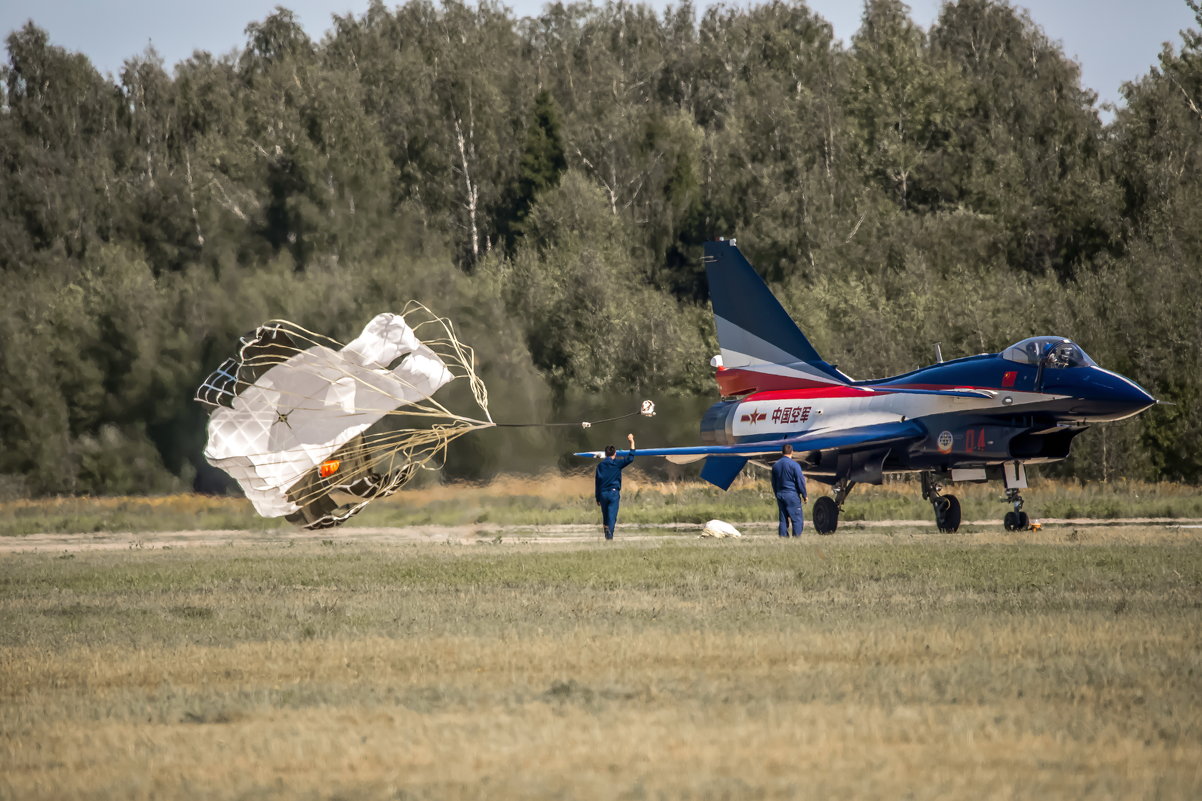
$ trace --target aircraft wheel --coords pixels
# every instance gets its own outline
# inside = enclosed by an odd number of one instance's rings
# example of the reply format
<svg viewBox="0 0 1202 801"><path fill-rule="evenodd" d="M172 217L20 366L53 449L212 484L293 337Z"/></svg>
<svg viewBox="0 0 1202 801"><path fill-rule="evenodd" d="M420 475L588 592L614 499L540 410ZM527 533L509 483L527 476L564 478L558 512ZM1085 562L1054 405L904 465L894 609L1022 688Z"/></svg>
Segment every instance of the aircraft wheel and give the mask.
<svg viewBox="0 0 1202 801"><path fill-rule="evenodd" d="M817 533L823 535L833 534L837 530L839 511L838 506L832 498L823 495L817 499L813 505L812 514L813 525Z"/></svg>
<svg viewBox="0 0 1202 801"><path fill-rule="evenodd" d="M945 533L955 533L959 528L961 521L961 507L957 497L953 495L944 495L936 502L936 523L939 531Z"/></svg>
<svg viewBox="0 0 1202 801"><path fill-rule="evenodd" d="M1026 531L1030 529L1030 522L1029 515L1025 512L1019 512L1017 515L1017 530L1022 531Z"/></svg>
<svg viewBox="0 0 1202 801"><path fill-rule="evenodd" d="M1005 514L1003 521L1005 530L1010 531L1015 531L1019 530L1019 514L1012 511Z"/></svg>

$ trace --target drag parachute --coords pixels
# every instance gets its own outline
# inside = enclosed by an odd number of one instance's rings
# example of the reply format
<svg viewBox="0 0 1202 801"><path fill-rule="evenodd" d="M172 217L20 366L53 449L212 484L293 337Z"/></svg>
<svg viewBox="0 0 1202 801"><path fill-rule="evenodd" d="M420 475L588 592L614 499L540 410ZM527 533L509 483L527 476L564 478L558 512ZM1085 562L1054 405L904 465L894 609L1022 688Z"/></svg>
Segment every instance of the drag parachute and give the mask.
<svg viewBox="0 0 1202 801"><path fill-rule="evenodd" d="M287 321L271 320L242 338L238 354L224 362L197 390L196 400L211 407L205 458L235 479L260 515L282 517L311 529L327 528L345 522L372 500L395 492L431 461L444 454L449 441L468 432L492 426L485 387L475 372L472 350L458 342L449 321L433 316L424 306L410 302L401 313L377 314L354 340L345 346ZM438 390L453 380L466 380L484 419L460 416L432 398Z"/></svg>

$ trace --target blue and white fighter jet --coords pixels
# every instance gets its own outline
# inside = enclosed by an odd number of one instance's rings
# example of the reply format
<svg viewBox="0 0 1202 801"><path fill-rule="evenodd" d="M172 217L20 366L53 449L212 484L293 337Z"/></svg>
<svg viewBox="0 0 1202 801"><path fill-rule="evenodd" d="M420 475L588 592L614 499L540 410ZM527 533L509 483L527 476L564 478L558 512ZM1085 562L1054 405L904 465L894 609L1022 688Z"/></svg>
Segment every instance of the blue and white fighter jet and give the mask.
<svg viewBox="0 0 1202 801"><path fill-rule="evenodd" d="M904 374L880 380L856 381L822 359L737 248L734 240L706 243L706 269L721 354L711 361L722 399L703 413L699 446L638 450L639 455L658 455L680 464L705 459L701 476L726 490L749 460L767 465L781 457L781 446L789 444L807 476L832 485L832 495L816 498L810 518L820 534L834 533L846 498L857 483L879 484L886 472L920 472L923 498L932 504L936 524L940 531L955 532L962 517L957 497L943 492L945 483L1002 478L1011 509L1003 518L1006 530L1026 530L1031 526L1020 491L1027 487L1024 465L1065 460L1073 439L1091 425L1133 417L1158 402L1133 380L1098 366L1074 341L1056 336L1029 337L999 352L944 361Z"/></svg>

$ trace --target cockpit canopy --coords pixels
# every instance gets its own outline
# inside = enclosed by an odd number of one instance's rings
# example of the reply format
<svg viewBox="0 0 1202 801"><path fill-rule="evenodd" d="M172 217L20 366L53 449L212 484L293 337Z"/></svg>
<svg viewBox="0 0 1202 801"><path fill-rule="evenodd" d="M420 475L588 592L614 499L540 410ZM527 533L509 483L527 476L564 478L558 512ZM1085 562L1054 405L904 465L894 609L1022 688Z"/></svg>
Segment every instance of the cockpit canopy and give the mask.
<svg viewBox="0 0 1202 801"><path fill-rule="evenodd" d="M1057 368L1092 366L1097 365L1077 344L1064 337L1044 336L1027 338L1005 349L1001 354L1002 358L1013 362L1035 366L1042 364L1046 367Z"/></svg>

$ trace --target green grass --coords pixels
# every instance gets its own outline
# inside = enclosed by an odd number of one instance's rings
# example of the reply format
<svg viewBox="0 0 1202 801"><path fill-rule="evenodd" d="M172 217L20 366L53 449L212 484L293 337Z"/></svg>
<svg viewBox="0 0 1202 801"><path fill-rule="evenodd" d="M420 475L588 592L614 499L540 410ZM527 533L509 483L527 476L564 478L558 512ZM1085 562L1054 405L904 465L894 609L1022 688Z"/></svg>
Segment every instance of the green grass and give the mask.
<svg viewBox="0 0 1202 801"><path fill-rule="evenodd" d="M445 633L475 637L501 628L518 633L569 618L575 605L629 604L631 598L661 596L663 600L622 617L683 629L741 628L750 618L770 626L785 605L790 625L877 618L882 612L935 616L1020 613L1053 605L1056 611L1111 612L1121 599L1127 612L1139 611L1149 598L1194 612L1202 606L1202 548L1195 545L998 546L994 545L928 546L915 544L847 545L824 539L818 548L783 548L759 540L725 547L677 539L656 547L628 547L610 551L501 549L464 553L462 547L412 545L379 550L366 546L236 546L170 551L11 556L0 567L5 614L0 646L143 645L208 641L221 646L244 641L297 638L301 629L317 626L324 636L409 636L429 623L398 613L429 605L451 610L438 627ZM290 603L316 594L331 601L328 610L316 601L298 612ZM515 597L540 599L536 610L508 604ZM736 617L720 614L731 606L740 608ZM617 622L605 617L591 624L606 626ZM8 616L16 608L30 613L24 617Z"/></svg>
<svg viewBox="0 0 1202 801"><path fill-rule="evenodd" d="M680 537L568 547L244 543L206 548L9 554L0 559L0 798L343 798L789 798L1190 798L1202 792L1202 544L1185 538L1177 543L968 544L947 539L871 543L862 538L707 542Z"/></svg>

